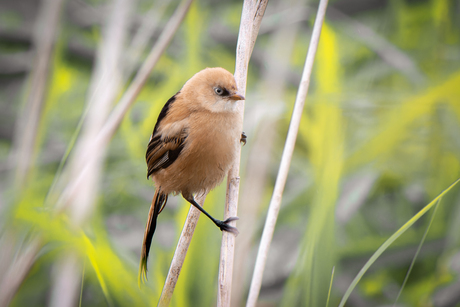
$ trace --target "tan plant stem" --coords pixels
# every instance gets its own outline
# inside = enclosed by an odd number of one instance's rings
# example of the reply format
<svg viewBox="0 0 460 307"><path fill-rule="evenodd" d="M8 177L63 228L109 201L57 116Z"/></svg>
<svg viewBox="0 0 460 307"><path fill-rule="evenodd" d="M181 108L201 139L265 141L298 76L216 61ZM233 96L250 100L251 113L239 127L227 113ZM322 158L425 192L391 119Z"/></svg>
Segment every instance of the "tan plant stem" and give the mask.
<svg viewBox="0 0 460 307"><path fill-rule="evenodd" d="M281 160L281 164L279 170L270 204L268 213L257 257L247 303L246 307L254 307L257 301L261 286L263 274L268 253L280 207L283 193L294 149L301 117L310 82L310 78L319 41L322 26L327 6L328 0L321 0L319 6L308 51L304 68L296 99L287 137Z"/></svg>
<svg viewBox="0 0 460 307"><path fill-rule="evenodd" d="M248 68L249 62L259 30L260 26L268 1L268 0L257 1L245 0L243 6L242 14L238 39L236 54L235 78L238 89L243 95L246 95L246 91ZM235 244L235 236L228 232L223 232L222 237L219 272L217 303L217 307L226 307L230 306ZM240 154L238 154L228 174L226 199L224 219L237 215L239 186L240 180L239 176L240 158ZM243 118L244 110L244 100L239 105L239 112Z"/></svg>
<svg viewBox="0 0 460 307"><path fill-rule="evenodd" d="M283 99L287 77L290 67L290 60L300 23L296 22L288 27L278 27L270 37L264 57L266 68L262 74L264 78L262 82L264 90L260 100L251 102L252 107L261 110L270 110L266 114L262 115L262 119L256 124L258 128L251 132L245 127L246 131L250 137L250 141L244 150L249 152L245 168L245 180L248 184L241 187L239 206L239 213L243 218L238 223L238 230L243 234L236 239L231 306L242 306L250 280L249 268L253 264L248 262L248 255L251 251L255 235L259 228L257 221L263 197L266 191L269 174L271 155L277 134L279 117L274 115L274 110L279 110L284 106ZM280 11L285 7L298 7L299 3L305 0L288 0L277 4L276 11ZM252 112L260 114L258 110ZM254 122L251 118L248 122ZM268 20L264 19L264 24ZM246 117L251 114L246 113Z"/></svg>

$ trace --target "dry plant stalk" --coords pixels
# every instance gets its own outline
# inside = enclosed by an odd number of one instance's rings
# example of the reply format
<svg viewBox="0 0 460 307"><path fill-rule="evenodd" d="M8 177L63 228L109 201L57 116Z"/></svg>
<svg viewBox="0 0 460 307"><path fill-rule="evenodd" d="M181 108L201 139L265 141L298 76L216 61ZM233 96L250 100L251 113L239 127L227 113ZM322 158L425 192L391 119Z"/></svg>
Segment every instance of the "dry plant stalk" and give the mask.
<svg viewBox="0 0 460 307"><path fill-rule="evenodd" d="M280 207L282 197L293 153L302 113L308 91L312 69L319 41L322 26L327 6L328 0L321 0L319 6L307 55L306 60L293 111L286 141L281 160L280 166L268 212L257 257L247 303L246 307L255 307L261 286L263 273L268 253Z"/></svg>
<svg viewBox="0 0 460 307"><path fill-rule="evenodd" d="M249 0L245 0L243 6L238 39L236 55L235 78L238 89L243 95L246 95L246 91L248 68L249 62L266 8L268 0L253 1ZM230 307L235 245L235 236L228 232L223 231L220 258L217 304L218 307ZM237 216L239 185L240 181L239 175L240 159L240 154L238 154L228 174L226 199L224 219L233 216ZM244 110L244 101L238 104L239 115L243 118Z"/></svg>
<svg viewBox="0 0 460 307"><path fill-rule="evenodd" d="M201 212L193 206L191 206L181 233L168 273L158 304L159 307L164 307L169 306L177 281L189 247L195 229ZM197 203L202 206L206 198L206 194L197 196L196 201Z"/></svg>
<svg viewBox="0 0 460 307"><path fill-rule="evenodd" d="M240 213L245 218L238 222L238 228L243 235L237 238L235 251L231 306L242 306L249 279L248 269L250 264L246 259L251 250L258 227L254 222L257 218L267 184L272 149L276 136L278 117L274 115L275 110L282 106L283 94L285 89L290 58L301 22L296 22L292 24L275 27L274 32L270 37L264 56L266 67L263 74L264 93L259 102L252 102L253 106L258 104L263 110L268 110L256 124L257 128L251 133L246 126L245 129L251 137L249 152L245 168L245 181L251 184L242 186L239 209ZM305 0L292 0L278 3L274 11L279 12L286 7L296 7ZM267 20L268 15L264 20L264 26ZM304 10L303 15L309 15Z"/></svg>

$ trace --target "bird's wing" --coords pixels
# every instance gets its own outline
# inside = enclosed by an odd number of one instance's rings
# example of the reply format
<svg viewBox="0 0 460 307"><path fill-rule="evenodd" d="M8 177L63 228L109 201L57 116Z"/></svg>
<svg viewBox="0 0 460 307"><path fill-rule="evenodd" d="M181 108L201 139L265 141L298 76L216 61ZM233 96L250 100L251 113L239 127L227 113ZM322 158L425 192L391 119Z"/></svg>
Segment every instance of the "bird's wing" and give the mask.
<svg viewBox="0 0 460 307"><path fill-rule="evenodd" d="M156 124L149 143L146 154L146 158L148 169L147 179L158 170L166 168L172 164L177 158L185 145L185 141L188 135L187 120L183 119L177 122L171 122L168 118L169 111L171 106L180 92L179 92L169 99L161 111Z"/></svg>
<svg viewBox="0 0 460 307"><path fill-rule="evenodd" d="M174 135L169 135L165 137L161 135L153 135L149 143L146 154L146 159L148 168L148 172L147 177L149 177L157 171L166 168L172 164L178 157L183 148L184 148L186 139L188 134L188 129L185 127L176 134Z"/></svg>

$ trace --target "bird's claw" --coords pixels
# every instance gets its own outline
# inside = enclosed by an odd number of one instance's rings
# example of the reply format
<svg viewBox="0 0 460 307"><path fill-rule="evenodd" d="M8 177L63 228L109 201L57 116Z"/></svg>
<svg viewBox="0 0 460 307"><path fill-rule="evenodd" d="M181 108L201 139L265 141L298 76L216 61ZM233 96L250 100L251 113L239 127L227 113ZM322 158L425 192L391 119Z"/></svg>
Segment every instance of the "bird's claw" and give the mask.
<svg viewBox="0 0 460 307"><path fill-rule="evenodd" d="M247 139L247 135L243 132L242 132L240 140L240 143L244 144L243 145L243 146L246 145Z"/></svg>
<svg viewBox="0 0 460 307"><path fill-rule="evenodd" d="M234 227L227 224L233 221L240 219L237 217L230 217L223 221L218 221L217 225L221 230L222 231L227 231L233 233L236 237L239 233L239 232L236 227Z"/></svg>

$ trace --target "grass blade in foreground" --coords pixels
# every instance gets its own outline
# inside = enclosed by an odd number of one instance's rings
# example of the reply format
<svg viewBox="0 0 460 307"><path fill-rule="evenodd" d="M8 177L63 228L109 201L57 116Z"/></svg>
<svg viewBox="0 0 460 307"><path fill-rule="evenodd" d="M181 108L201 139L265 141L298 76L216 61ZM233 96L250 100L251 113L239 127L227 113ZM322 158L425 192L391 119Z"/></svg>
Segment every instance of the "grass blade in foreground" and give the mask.
<svg viewBox="0 0 460 307"><path fill-rule="evenodd" d="M368 261L360 271L351 284L345 293L338 307L343 307L351 293L354 289L359 281L369 268L386 249L398 238L410 227L417 221L429 210L448 192L460 181L460 177L446 189L443 191L434 199L426 206L407 222L386 241L379 248L371 257Z"/></svg>
<svg viewBox="0 0 460 307"><path fill-rule="evenodd" d="M413 267L422 247L425 241L435 216L438 208L441 201L440 197L437 202L433 212L429 223L420 242L416 252L412 260L410 265L403 282L393 305L393 307L396 307L398 300L402 293L407 282Z"/></svg>
<svg viewBox="0 0 460 307"><path fill-rule="evenodd" d="M335 265L332 270L330 284L328 292L327 302L326 303L326 307L328 307L329 306L330 296L332 288L334 276L335 270Z"/></svg>

